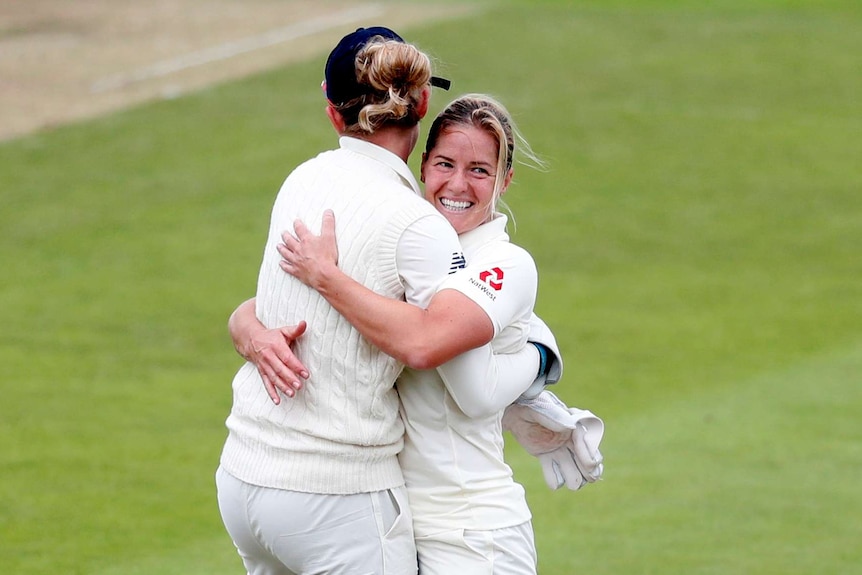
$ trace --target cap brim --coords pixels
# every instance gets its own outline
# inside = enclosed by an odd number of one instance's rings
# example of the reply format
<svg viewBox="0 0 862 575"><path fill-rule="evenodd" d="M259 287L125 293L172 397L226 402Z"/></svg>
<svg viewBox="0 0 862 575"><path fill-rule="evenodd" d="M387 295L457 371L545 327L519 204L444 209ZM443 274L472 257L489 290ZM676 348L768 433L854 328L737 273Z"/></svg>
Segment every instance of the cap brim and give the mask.
<svg viewBox="0 0 862 575"><path fill-rule="evenodd" d="M434 87L440 88L444 90L449 90L451 86L451 81L447 79L439 77L432 76L430 80L430 84Z"/></svg>

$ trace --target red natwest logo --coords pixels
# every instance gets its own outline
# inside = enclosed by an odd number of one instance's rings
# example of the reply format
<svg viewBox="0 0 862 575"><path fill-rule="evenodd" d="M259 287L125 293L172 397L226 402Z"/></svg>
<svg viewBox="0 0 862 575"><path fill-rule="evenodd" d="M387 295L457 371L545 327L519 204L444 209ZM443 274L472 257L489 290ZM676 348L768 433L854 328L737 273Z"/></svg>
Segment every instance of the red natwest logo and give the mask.
<svg viewBox="0 0 862 575"><path fill-rule="evenodd" d="M502 288L502 281L504 276L503 272L498 266L489 270L484 271L479 274L479 278L481 281L486 283L496 291L500 291Z"/></svg>

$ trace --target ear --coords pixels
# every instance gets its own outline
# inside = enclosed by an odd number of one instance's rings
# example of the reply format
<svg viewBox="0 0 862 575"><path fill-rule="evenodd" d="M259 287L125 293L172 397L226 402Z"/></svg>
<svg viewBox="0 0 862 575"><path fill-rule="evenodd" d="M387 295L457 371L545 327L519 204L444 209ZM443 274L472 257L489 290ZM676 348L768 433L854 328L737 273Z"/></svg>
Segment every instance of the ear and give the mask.
<svg viewBox="0 0 862 575"><path fill-rule="evenodd" d="M423 152L421 156L420 173L420 181L424 183L425 181L425 176L424 174L427 157L427 153Z"/></svg>
<svg viewBox="0 0 862 575"><path fill-rule="evenodd" d="M510 168L507 173L504 179L502 189L500 194L501 196L507 191L508 187L512 180L514 173L514 168Z"/></svg>
<svg viewBox="0 0 862 575"><path fill-rule="evenodd" d="M338 112L332 104L328 103L326 108L326 112L331 124L335 130L339 134L343 134L345 130L346 124L343 117L340 112Z"/></svg>
<svg viewBox="0 0 862 575"><path fill-rule="evenodd" d="M421 97L419 102L417 106L417 112L419 115L420 119L424 118L427 113L430 99L431 91L430 86L423 89Z"/></svg>

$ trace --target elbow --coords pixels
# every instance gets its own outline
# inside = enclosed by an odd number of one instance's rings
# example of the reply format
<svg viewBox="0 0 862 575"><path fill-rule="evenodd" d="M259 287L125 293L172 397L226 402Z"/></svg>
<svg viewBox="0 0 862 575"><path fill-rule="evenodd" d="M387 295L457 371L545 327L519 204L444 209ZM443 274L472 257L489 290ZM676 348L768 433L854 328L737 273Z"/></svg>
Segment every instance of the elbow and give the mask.
<svg viewBox="0 0 862 575"><path fill-rule="evenodd" d="M485 403L477 402L463 405L459 405L462 412L468 417L472 419L479 419L491 416L500 411L496 406Z"/></svg>
<svg viewBox="0 0 862 575"><path fill-rule="evenodd" d="M458 390L454 390L448 387L450 394L460 410L468 417L472 419L480 419L495 415L504 409L509 404L501 405L492 396L481 393L481 388L466 390L462 389Z"/></svg>
<svg viewBox="0 0 862 575"><path fill-rule="evenodd" d="M428 349L411 350L403 355L400 359L407 367L418 370L425 370L434 369L443 364L446 360L440 360L432 350Z"/></svg>
<svg viewBox="0 0 862 575"><path fill-rule="evenodd" d="M420 340L413 341L409 340L402 341L403 348L403 352L399 358L406 366L413 369L424 370L435 369L452 358L447 357L444 352L427 337L424 337Z"/></svg>

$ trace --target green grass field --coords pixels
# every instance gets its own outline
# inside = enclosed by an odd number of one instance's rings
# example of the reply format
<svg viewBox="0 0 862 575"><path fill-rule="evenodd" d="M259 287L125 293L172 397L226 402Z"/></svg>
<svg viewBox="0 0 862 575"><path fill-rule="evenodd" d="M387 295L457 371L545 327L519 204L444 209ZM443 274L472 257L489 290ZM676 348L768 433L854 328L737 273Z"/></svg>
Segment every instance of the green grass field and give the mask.
<svg viewBox="0 0 862 575"><path fill-rule="evenodd" d="M526 136L551 167L544 173L521 167L506 200L518 219L513 239L533 252L541 275L539 310L556 332L568 362L558 395L605 418L605 480L576 493L546 489L537 463L513 444L509 460L529 492L543 575L738 574L862 574L862 497L858 485L862 463L862 200L862 5L852 0L535 2L489 1L481 14L403 32L434 55L454 84L451 94L436 93L432 114L458 92L494 93L514 112ZM224 437L232 374L240 365L226 334L226 317L238 302L253 294L271 203L282 179L297 163L336 142L321 111L322 54L319 59L185 97L0 144L0 393L0 572L19 575L229 575L243 572L216 510L213 476Z"/></svg>

